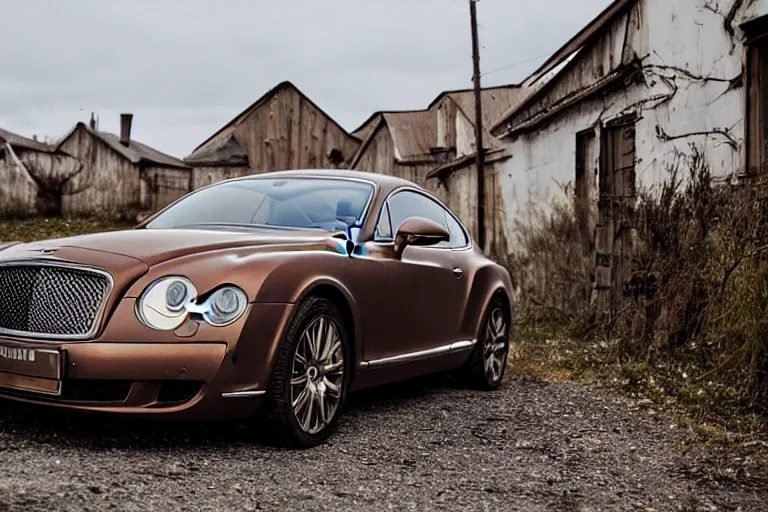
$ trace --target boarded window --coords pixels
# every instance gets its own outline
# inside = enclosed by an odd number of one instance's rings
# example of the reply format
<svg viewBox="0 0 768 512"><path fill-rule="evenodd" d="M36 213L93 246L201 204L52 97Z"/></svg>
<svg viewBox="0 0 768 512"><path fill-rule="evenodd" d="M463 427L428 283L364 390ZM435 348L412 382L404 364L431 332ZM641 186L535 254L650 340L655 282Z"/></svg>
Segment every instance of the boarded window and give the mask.
<svg viewBox="0 0 768 512"><path fill-rule="evenodd" d="M748 45L748 76L747 141L747 161L749 172L754 173L765 169L768 158L768 38L764 37Z"/></svg>
<svg viewBox="0 0 768 512"><path fill-rule="evenodd" d="M602 132L601 149L600 182L600 198L629 198L635 196L635 129L634 124L621 124L604 128Z"/></svg>

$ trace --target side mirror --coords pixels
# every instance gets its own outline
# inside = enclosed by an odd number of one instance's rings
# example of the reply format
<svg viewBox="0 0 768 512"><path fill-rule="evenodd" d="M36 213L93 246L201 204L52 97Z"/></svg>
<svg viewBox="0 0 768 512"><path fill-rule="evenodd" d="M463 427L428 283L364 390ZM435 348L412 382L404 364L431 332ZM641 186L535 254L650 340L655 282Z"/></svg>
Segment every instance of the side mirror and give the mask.
<svg viewBox="0 0 768 512"><path fill-rule="evenodd" d="M450 234L444 227L428 219L421 217L410 217L403 222L398 229L395 237L394 246L395 252L399 257L408 245L421 246L430 246L450 239Z"/></svg>

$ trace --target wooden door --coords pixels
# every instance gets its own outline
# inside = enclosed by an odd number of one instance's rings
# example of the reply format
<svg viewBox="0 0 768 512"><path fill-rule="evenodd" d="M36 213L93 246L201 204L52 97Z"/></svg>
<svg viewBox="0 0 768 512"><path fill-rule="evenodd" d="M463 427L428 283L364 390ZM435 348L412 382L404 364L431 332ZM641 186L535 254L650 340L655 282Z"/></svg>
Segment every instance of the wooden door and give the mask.
<svg viewBox="0 0 768 512"><path fill-rule="evenodd" d="M608 310L619 306L623 298L625 287L631 277L631 267L633 247L633 215L636 199L635 150L635 129L633 124L623 123L605 127L601 135L601 150L599 176L599 194L596 245L596 287L598 294L598 304L601 310Z"/></svg>

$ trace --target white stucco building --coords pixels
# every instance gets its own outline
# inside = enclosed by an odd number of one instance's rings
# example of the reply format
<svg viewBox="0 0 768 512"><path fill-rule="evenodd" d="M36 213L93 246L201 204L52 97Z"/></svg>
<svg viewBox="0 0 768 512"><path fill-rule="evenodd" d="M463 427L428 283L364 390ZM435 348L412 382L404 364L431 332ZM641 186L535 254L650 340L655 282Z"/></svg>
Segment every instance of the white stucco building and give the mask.
<svg viewBox="0 0 768 512"><path fill-rule="evenodd" d="M497 121L490 131L507 145L507 158L500 173L510 252L515 249L515 224L528 218L532 209L547 209L555 201L572 201L578 196L587 206L583 221L593 237L597 288L608 286L622 276L631 248L631 235L622 222L626 208L632 206L640 188L651 188L665 179L669 169L699 151L717 179L732 180L757 171L768 156L768 37L768 0L616 0L598 17L563 46L525 83L536 91Z"/></svg>

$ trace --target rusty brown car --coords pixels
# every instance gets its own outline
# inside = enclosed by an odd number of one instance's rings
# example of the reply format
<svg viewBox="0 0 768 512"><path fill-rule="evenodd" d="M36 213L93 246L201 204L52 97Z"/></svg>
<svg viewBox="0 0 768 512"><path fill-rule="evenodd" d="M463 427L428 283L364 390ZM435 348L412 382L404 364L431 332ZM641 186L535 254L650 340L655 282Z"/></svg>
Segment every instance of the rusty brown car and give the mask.
<svg viewBox="0 0 768 512"><path fill-rule="evenodd" d="M437 199L409 181L362 172L311 170L277 172L225 181L194 191L143 221L133 229L29 243L0 243L0 394L2 398L75 410L171 419L252 418L286 444L303 447L321 443L335 430L349 392L434 372L455 371L471 386L491 391L499 386L506 369L511 317L509 272L483 255L457 217Z"/></svg>

